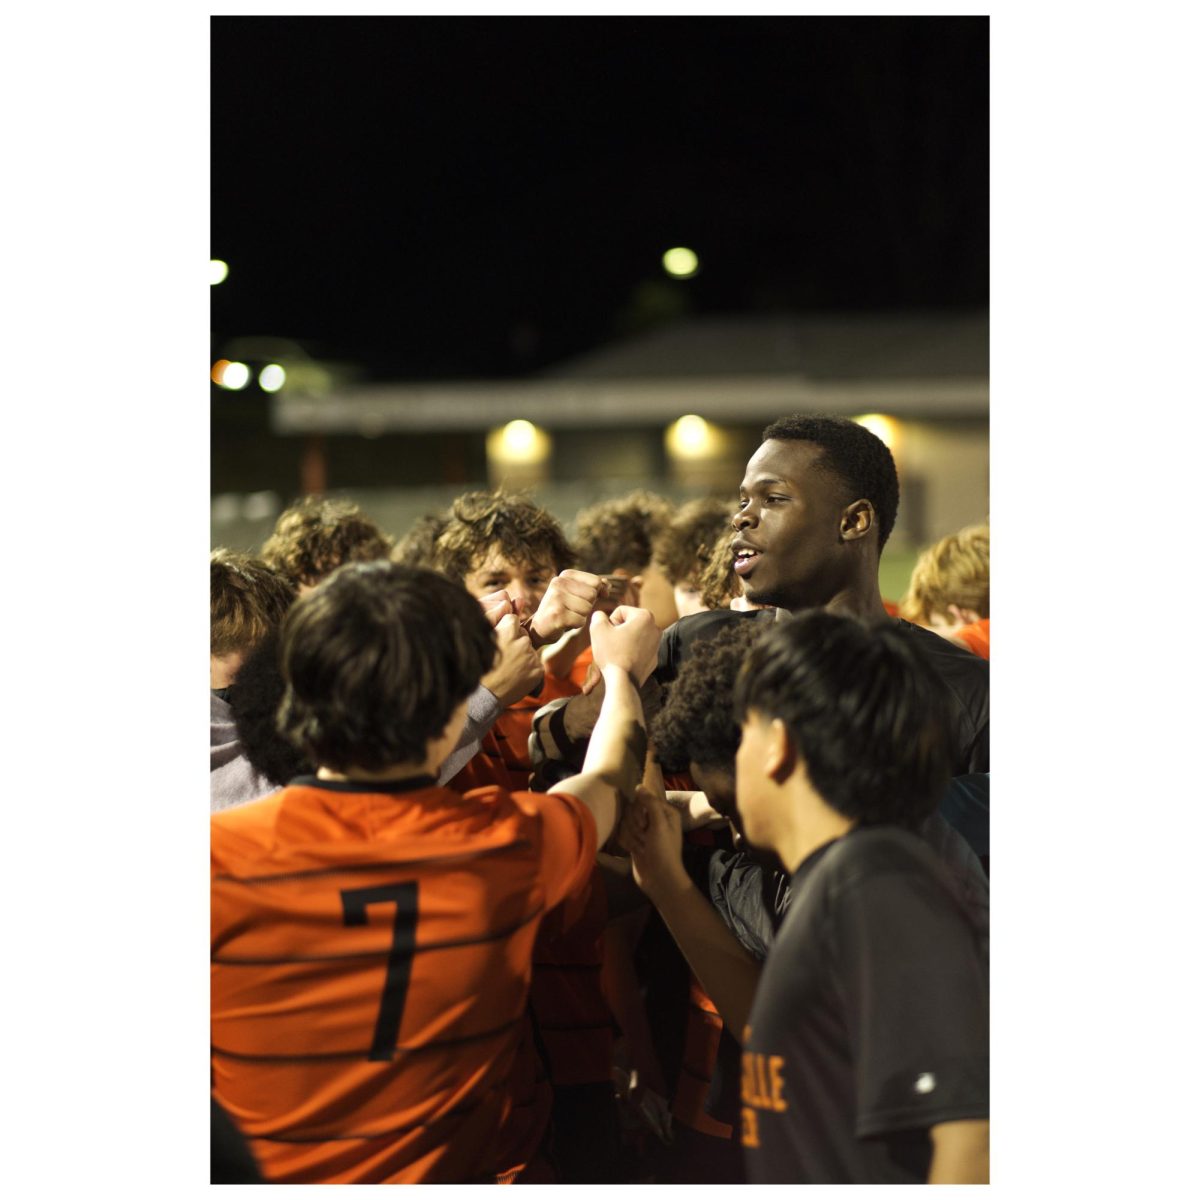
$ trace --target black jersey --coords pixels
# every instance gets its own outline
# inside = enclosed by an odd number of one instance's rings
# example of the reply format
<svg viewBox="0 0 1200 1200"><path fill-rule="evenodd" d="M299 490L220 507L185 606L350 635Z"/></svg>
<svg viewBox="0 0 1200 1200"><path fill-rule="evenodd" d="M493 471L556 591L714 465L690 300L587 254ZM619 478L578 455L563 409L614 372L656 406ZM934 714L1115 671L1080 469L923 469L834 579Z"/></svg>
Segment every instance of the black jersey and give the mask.
<svg viewBox="0 0 1200 1200"><path fill-rule="evenodd" d="M986 971L976 929L933 851L919 837L894 827L858 828L810 854L792 877L792 904L767 958L743 1040L742 1137L750 1182L925 1182L931 1159L930 1127L945 1122L988 1117L988 1011Z"/></svg>
<svg viewBox="0 0 1200 1200"><path fill-rule="evenodd" d="M945 683L952 696L953 726L948 732L952 776L989 771L989 666L987 661L955 645L939 635L900 619L894 619L894 626L908 636ZM655 678L664 685L671 683L696 641L716 635L732 620L777 620L777 609L763 609L744 612L726 609L718 609L684 617L668 628L662 636Z"/></svg>

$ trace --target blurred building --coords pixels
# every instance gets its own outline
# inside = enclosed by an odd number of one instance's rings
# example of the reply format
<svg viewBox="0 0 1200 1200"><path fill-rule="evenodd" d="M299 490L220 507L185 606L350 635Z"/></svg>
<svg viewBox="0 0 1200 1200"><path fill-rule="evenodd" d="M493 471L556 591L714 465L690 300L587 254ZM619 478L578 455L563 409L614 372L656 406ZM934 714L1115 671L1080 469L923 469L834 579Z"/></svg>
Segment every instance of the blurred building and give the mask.
<svg viewBox="0 0 1200 1200"><path fill-rule="evenodd" d="M898 314L740 316L693 318L599 349L542 375L524 380L372 384L348 383L323 388L284 388L271 397L271 424L276 436L295 442L299 492L302 462L306 485L353 494L384 527L401 534L415 519L472 486L525 486L567 524L581 505L643 485L680 500L707 493L734 496L743 468L767 421L790 412L832 413L863 419L891 445L901 477L902 505L893 541L901 554L988 514L988 324L986 314ZM244 546L260 542L279 506L292 498L258 494L214 496L213 542ZM322 447L349 439L385 442L395 471L382 480L377 468L369 487L324 463Z"/></svg>

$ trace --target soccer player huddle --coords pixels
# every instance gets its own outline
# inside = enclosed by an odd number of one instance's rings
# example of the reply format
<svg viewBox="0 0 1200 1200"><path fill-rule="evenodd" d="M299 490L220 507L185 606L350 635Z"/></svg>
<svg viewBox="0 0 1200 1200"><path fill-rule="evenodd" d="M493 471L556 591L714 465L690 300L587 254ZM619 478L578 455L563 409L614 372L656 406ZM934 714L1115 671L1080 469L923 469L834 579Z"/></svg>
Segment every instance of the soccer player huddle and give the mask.
<svg viewBox="0 0 1200 1200"><path fill-rule="evenodd" d="M395 542L349 502L308 498L283 514L259 556L212 553L212 998L213 1182L987 1182L988 1176L988 709L986 527L945 539L922 558L898 617L879 595L879 557L895 523L900 494L891 452L874 434L847 419L794 415L768 425L732 505L701 499L676 510L646 491L578 513L574 541L528 497L470 492Z"/></svg>

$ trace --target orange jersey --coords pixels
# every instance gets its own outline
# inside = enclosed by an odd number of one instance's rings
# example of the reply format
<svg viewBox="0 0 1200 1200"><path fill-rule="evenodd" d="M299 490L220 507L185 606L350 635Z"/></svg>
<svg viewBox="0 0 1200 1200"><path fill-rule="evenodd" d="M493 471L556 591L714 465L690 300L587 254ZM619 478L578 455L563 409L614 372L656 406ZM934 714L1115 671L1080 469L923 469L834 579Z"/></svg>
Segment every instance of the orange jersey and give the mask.
<svg viewBox="0 0 1200 1200"><path fill-rule="evenodd" d="M608 916L607 895L599 867L594 868L583 890L576 892L549 914L535 942L531 1008L545 1053L551 1082L556 1086L608 1082L612 1079L612 1054L615 1035L614 1020L601 985L604 956L603 938Z"/></svg>
<svg viewBox="0 0 1200 1200"><path fill-rule="evenodd" d="M986 618L960 627L954 631L954 639L981 658L990 659L990 619Z"/></svg>
<svg viewBox="0 0 1200 1200"><path fill-rule="evenodd" d="M557 698L578 694L579 689L569 678L561 679L546 671L543 685L536 696L526 697L503 711L482 741L480 751L447 783L453 790L463 793L482 787L498 786L510 791L522 791L528 788L532 769L528 746L534 715L539 708Z"/></svg>
<svg viewBox="0 0 1200 1200"><path fill-rule="evenodd" d="M574 661L567 677L575 686L577 690L581 690L586 680L589 669L593 662L593 655L592 648L589 643L580 653Z"/></svg>
<svg viewBox="0 0 1200 1200"><path fill-rule="evenodd" d="M587 883L597 850L591 814L575 797L485 789L462 796L427 779L391 784L336 783L305 779L277 794L212 816L212 1062L214 1094L245 1134L267 1179L280 1182L495 1182L531 1161L545 1129L524 1115L533 1081L523 1077L517 1049L524 1035L534 940L544 914Z"/></svg>

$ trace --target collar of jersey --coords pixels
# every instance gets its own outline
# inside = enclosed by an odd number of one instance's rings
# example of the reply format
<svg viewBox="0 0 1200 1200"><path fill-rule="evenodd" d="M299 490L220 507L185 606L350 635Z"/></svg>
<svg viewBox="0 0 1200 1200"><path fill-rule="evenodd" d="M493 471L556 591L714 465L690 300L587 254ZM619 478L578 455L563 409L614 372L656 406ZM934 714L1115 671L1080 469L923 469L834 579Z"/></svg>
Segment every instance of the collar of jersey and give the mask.
<svg viewBox="0 0 1200 1200"><path fill-rule="evenodd" d="M394 781L336 780L321 779L314 775L306 775L294 778L288 786L307 787L342 792L365 794L394 794L422 790L437 786L437 780L431 775L421 775Z"/></svg>

